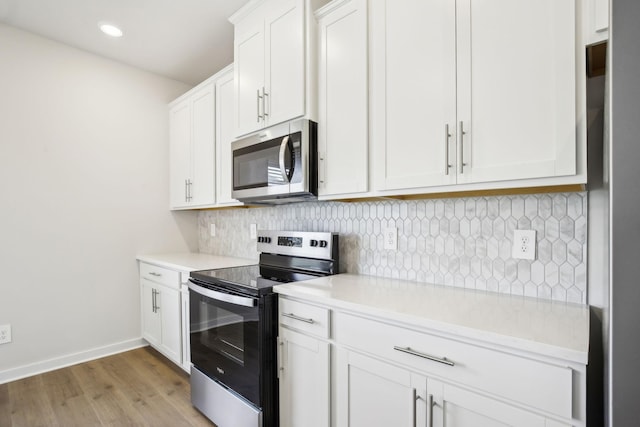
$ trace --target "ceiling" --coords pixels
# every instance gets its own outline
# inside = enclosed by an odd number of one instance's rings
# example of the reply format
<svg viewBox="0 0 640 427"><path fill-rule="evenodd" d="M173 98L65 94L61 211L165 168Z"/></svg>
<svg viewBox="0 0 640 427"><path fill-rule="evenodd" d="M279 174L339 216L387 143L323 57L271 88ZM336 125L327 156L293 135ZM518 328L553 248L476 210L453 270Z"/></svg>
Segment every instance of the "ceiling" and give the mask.
<svg viewBox="0 0 640 427"><path fill-rule="evenodd" d="M199 83L233 61L233 26L227 19L248 0L0 0L0 22L148 71L192 85ZM98 27L98 22L109 22L117 25L125 32L122 38L112 38L102 33Z"/></svg>

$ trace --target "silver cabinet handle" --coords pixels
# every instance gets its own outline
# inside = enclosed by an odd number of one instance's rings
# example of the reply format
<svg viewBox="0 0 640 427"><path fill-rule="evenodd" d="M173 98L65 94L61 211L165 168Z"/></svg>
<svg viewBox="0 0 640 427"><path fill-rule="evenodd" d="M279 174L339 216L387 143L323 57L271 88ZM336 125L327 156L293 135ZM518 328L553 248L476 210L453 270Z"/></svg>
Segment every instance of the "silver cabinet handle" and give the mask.
<svg viewBox="0 0 640 427"><path fill-rule="evenodd" d="M319 154L319 161L323 164L318 169L319 183L324 184L325 182L325 177L326 173L325 169L326 165L325 161L324 154Z"/></svg>
<svg viewBox="0 0 640 427"><path fill-rule="evenodd" d="M152 289L152 311L153 313L157 313L157 307L156 303L157 291L156 289Z"/></svg>
<svg viewBox="0 0 640 427"><path fill-rule="evenodd" d="M192 182L190 178L188 181L188 198L190 202L192 199Z"/></svg>
<svg viewBox="0 0 640 427"><path fill-rule="evenodd" d="M189 180L185 179L185 202L188 202L188 181Z"/></svg>
<svg viewBox="0 0 640 427"><path fill-rule="evenodd" d="M149 274L156 277L161 277L162 275L162 274L155 272L150 272Z"/></svg>
<svg viewBox="0 0 640 427"><path fill-rule="evenodd" d="M454 363L450 361L445 358L440 358L423 353L415 351L409 347L404 347L394 346L393 349L398 351L412 355L450 366L454 366Z"/></svg>
<svg viewBox="0 0 640 427"><path fill-rule="evenodd" d="M452 166L449 161L449 142L451 135L449 131L449 124L445 124L445 175L449 175L449 170Z"/></svg>
<svg viewBox="0 0 640 427"><path fill-rule="evenodd" d="M417 400L420 399L415 388L412 389L412 394L413 414L413 427L417 427Z"/></svg>
<svg viewBox="0 0 640 427"><path fill-rule="evenodd" d="M282 316L290 318L296 320L311 324L313 324L316 322L311 318L304 318L296 315L292 313L282 313Z"/></svg>
<svg viewBox="0 0 640 427"><path fill-rule="evenodd" d="M461 161L461 165L460 172L462 175L464 172L464 167L468 165L464 162L464 135L466 135L466 133L464 130L463 121L460 121L460 151L461 155L460 157Z"/></svg>
<svg viewBox="0 0 640 427"><path fill-rule="evenodd" d="M428 398L426 403L427 405L427 427L433 427L433 408L434 404L433 399L433 395L429 393Z"/></svg>
<svg viewBox="0 0 640 427"><path fill-rule="evenodd" d="M284 370L283 359L283 352L284 342L285 341L280 338L278 338L278 369L277 376L279 379L281 374Z"/></svg>
<svg viewBox="0 0 640 427"><path fill-rule="evenodd" d="M267 98L269 95L265 90L264 86L262 89L263 97L263 113L265 120L269 115L266 110L266 106L268 105L267 100Z"/></svg>
<svg viewBox="0 0 640 427"><path fill-rule="evenodd" d="M263 120L263 115L260 114L260 101L264 98L260 95L260 91L261 90L257 89L257 122L259 123L262 118ZM263 105L264 107L264 104Z"/></svg>

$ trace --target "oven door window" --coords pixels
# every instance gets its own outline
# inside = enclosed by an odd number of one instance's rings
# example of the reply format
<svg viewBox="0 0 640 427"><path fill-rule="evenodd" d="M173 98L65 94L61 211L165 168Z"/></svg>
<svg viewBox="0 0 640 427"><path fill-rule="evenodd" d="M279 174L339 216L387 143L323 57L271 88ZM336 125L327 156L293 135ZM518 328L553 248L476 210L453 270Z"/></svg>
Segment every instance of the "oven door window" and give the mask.
<svg viewBox="0 0 640 427"><path fill-rule="evenodd" d="M264 142L233 151L233 190L242 190L267 187L284 186L297 182L301 179L301 150L300 145L301 131L291 135Z"/></svg>
<svg viewBox="0 0 640 427"><path fill-rule="evenodd" d="M191 359L193 364L210 377L218 380L255 403L258 399L259 363L259 308L242 306L204 296L190 289L190 331Z"/></svg>

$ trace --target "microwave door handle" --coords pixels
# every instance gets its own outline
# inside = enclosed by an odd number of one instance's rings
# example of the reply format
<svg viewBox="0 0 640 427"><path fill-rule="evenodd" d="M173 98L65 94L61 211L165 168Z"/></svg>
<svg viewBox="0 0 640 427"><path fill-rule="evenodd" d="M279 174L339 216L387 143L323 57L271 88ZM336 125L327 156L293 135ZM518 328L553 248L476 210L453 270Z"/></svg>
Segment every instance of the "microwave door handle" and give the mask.
<svg viewBox="0 0 640 427"><path fill-rule="evenodd" d="M292 174L292 169L287 173L285 162L285 158L286 152L289 146L290 136L285 136L282 141L279 152L279 166L282 177L284 182L289 182Z"/></svg>
<svg viewBox="0 0 640 427"><path fill-rule="evenodd" d="M219 292L199 286L189 279L188 288L199 294L210 298L216 300L226 302L237 305L248 307L255 307L257 304L255 298L246 297Z"/></svg>

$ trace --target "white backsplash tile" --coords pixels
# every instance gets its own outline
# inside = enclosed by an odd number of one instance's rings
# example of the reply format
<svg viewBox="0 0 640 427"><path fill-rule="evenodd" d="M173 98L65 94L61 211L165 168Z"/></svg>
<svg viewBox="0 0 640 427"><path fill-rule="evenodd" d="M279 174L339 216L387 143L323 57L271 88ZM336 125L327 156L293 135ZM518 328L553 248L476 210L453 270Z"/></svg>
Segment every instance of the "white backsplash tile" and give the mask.
<svg viewBox="0 0 640 427"><path fill-rule="evenodd" d="M257 224L258 229L271 229L313 231L332 231L340 233L341 272L346 272L380 276L570 302L586 303L587 192L406 201L374 201L347 203L331 202L317 202L262 208L202 211L199 215L199 244L201 252L257 259L255 239L250 238L250 224ZM511 259L513 229L532 229L536 231L537 249L536 261ZM398 251L384 250L382 232L385 227L396 227L398 231ZM216 237L210 237L209 226L216 223Z"/></svg>

